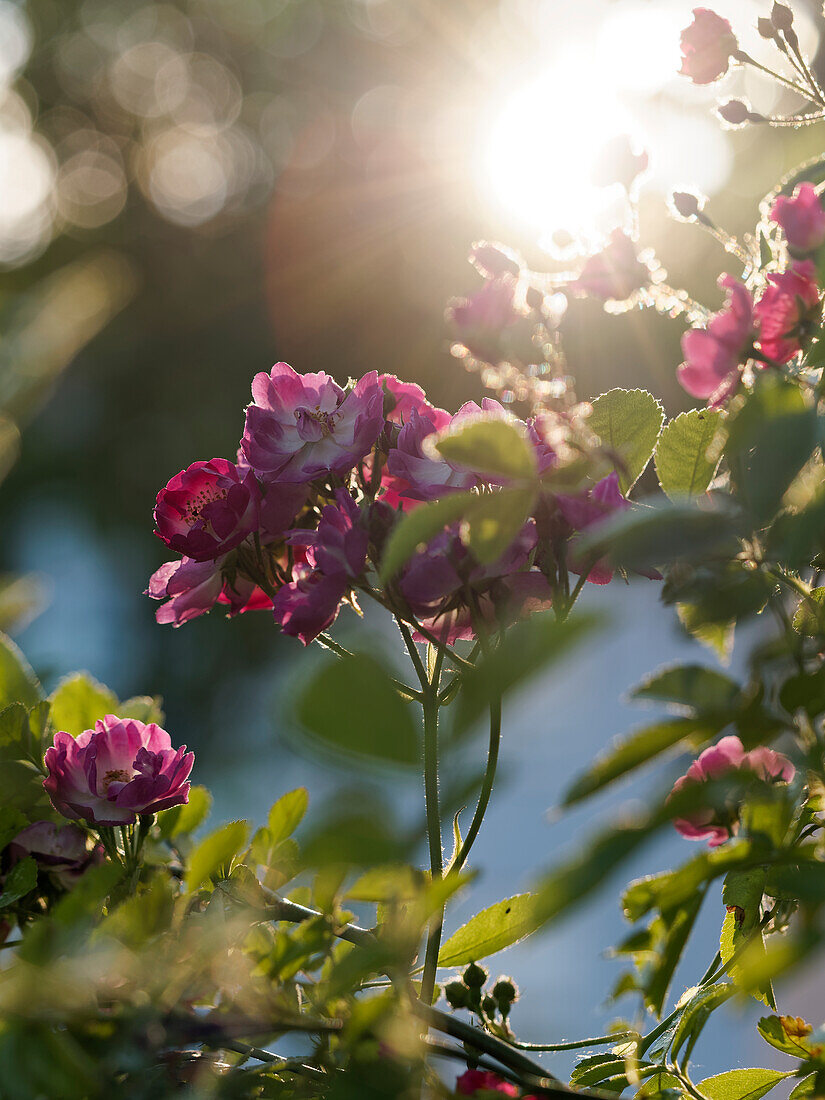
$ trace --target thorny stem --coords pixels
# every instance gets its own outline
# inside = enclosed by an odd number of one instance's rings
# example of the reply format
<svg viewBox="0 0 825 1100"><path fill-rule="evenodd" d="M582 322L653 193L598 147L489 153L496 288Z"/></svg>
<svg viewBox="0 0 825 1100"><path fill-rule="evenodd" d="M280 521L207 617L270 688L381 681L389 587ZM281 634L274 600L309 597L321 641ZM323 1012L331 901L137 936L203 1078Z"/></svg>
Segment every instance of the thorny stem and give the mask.
<svg viewBox="0 0 825 1100"><path fill-rule="evenodd" d="M523 1043L512 1040L511 1044L519 1050L537 1052L559 1052L580 1049L586 1047L618 1043L626 1039L632 1039L637 1033L633 1031L619 1031L608 1035L552 1044L545 1044Z"/></svg>
<svg viewBox="0 0 825 1100"><path fill-rule="evenodd" d="M428 668L421 686L425 696L422 704L424 721L424 777L426 822L431 874L433 883L442 878L443 871L443 858L439 796L438 765L438 721L439 705L438 692L443 654L428 646ZM421 985L421 1000L426 1004L432 1003L443 922L444 911L443 906L429 927Z"/></svg>
<svg viewBox="0 0 825 1100"><path fill-rule="evenodd" d="M322 647L328 649L341 659L352 658L354 654L334 640L329 634L321 632L315 639ZM389 678L400 695L408 699L421 701L424 697L420 691L393 677Z"/></svg>
<svg viewBox="0 0 825 1100"><path fill-rule="evenodd" d="M793 90L810 102L823 102L816 93L812 94L814 88L806 89L801 85L758 62L745 52L740 50L735 55L736 59L744 64L748 64Z"/></svg>
<svg viewBox="0 0 825 1100"><path fill-rule="evenodd" d="M490 800L497 767L501 736L501 698L499 697L490 705L490 719L488 753L482 785L475 811L470 827L450 869L458 872L466 861L480 828Z"/></svg>
<svg viewBox="0 0 825 1100"><path fill-rule="evenodd" d="M268 1063L275 1072L287 1072L321 1082L327 1080L327 1074L323 1071L294 1058L284 1058L268 1050L236 1041L227 1040L222 1042L222 1048Z"/></svg>

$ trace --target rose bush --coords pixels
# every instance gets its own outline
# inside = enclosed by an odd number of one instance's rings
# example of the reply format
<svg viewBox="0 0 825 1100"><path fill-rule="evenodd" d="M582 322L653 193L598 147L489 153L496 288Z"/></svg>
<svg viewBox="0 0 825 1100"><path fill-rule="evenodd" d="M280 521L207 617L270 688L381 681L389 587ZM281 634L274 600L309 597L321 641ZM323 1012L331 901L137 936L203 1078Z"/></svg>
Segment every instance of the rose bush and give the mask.
<svg viewBox="0 0 825 1100"><path fill-rule="evenodd" d="M283 362L255 376L237 455L190 465L157 494L156 533L181 558L161 564L148 582L158 621L178 626L213 609L265 612L284 635L329 651L298 685L293 717L310 745L360 772L421 769L425 794L420 822L361 789L333 798L305 826L306 790L279 791L264 825L235 821L195 838L209 811L209 792L189 784L194 754L173 746L156 698L123 700L81 673L47 693L14 644L0 638L0 1026L0 1098L194 1097L356 1100L614 1095L712 1100L754 1100L793 1080L793 1100L825 1095L825 1030L782 1009L793 970L817 966L825 940L825 398L821 274L825 270L824 157L791 174L762 202L757 230L739 241L715 224L702 197L681 190L670 202L675 215L713 233L742 271L721 274L722 309L668 285L661 263L638 243L638 178L648 160L625 139L620 173L596 172L604 186L622 185L623 224L569 272L537 272L506 245L475 244L469 257L482 286L447 308L454 354L499 394L451 412L433 406L420 386L374 370L342 386L326 373L301 374ZM539 871L530 887L454 925L450 904L473 884L468 869L496 781L505 699L599 628L576 604L588 584L655 584L685 632L718 657L658 668L631 693L665 712L612 745L566 788L564 806L577 805L651 763L659 769L644 799ZM601 1036L528 1043L519 1038L519 1005L549 992L489 974L485 960L571 912L661 831L708 847L627 886L620 902L631 932L614 950L622 968L611 997L633 999ZM669 419L653 394L616 387L588 402L577 398L562 350L560 294L585 295L616 310L645 307L682 320L684 363L671 365L686 392L705 404ZM696 1081L695 1052L705 1028L726 1026L715 1011L733 998L760 1003L759 1035L785 1059L785 1069L741 1067ZM825 95L799 45L791 9L776 3L758 29L796 74L779 80L815 108L770 120L731 99L720 112L737 123L807 125L825 118ZM772 72L741 49L729 21L699 8L682 36L683 75L708 84L736 65ZM367 608L393 621L398 634L346 645L330 632L342 612ZM717 927L704 974L681 974L686 945L705 933L701 909ZM487 735L478 770L466 767L480 726ZM724 667L739 636L737 674Z"/></svg>

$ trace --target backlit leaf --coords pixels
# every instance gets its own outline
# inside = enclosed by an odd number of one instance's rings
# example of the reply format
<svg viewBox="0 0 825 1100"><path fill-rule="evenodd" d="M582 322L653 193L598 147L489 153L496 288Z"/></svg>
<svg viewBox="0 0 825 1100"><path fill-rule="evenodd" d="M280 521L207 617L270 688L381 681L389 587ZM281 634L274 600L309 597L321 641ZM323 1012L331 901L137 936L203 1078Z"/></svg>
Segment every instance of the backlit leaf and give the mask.
<svg viewBox="0 0 825 1100"><path fill-rule="evenodd" d="M644 470L652 455L665 418L664 411L658 401L648 392L640 389L629 390L616 387L599 396L593 403L593 410L587 425L601 438L603 446L616 454L620 460L617 465L621 490L626 495Z"/></svg>
<svg viewBox="0 0 825 1100"><path fill-rule="evenodd" d="M721 448L712 445L718 433L722 417L718 411L707 409L694 409L671 420L662 431L656 447L655 466L661 487L671 499L690 498L705 492L715 473L721 456Z"/></svg>

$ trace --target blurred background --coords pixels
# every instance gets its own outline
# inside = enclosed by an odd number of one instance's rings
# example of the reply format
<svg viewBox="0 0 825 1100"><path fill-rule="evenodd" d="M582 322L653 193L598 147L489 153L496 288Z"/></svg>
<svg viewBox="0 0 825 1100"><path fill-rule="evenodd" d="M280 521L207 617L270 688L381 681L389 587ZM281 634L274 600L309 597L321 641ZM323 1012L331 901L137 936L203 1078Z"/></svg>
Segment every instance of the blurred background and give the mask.
<svg viewBox="0 0 825 1100"><path fill-rule="evenodd" d="M677 76L679 31L691 20L688 0L180 0L0 0L0 463L3 469L1 571L23 577L3 587L0 610L48 687L73 669L86 668L120 694L163 694L172 737L198 752L198 779L215 788L214 818L258 816L290 785L307 784L317 806L353 778L306 753L290 729L287 688L309 663L296 641L278 638L266 614L202 618L177 631L158 626L142 588L166 555L151 531L154 494L174 473L196 459L234 455L252 375L280 360L345 379L373 368L421 383L435 402L452 408L483 391L450 354L443 306L478 285L465 255L476 238L505 241L538 268L553 263L546 249L567 232L597 242L615 215L615 193L592 186L592 168L610 138L629 132L651 153L641 199L642 243L654 246L675 284L715 309L727 258L717 242L667 217L666 196L676 186L705 191L715 220L733 233L753 228L761 196L793 165L821 151L825 129L725 131L711 112L718 95L745 95L758 112L791 111L801 105L752 72L703 89ZM514 704L508 717L503 782L475 854L483 873L472 901L477 907L518 891L616 804L614 796L556 822L547 817L565 782L614 736L645 720L621 704L622 691L651 668L678 655L713 661L680 638L653 585L615 584L586 598L609 612L610 628ZM548 1041L598 1032L611 1012L599 1005L619 971L601 952L621 935L618 905L601 899L552 932L501 957L500 968L530 982L514 1020L527 1039ZM581 398L616 385L651 388L673 416L687 404L675 381L681 324L648 312L605 317L595 302L571 301L561 331ZM733 1035L705 1040L707 1072L727 1067L731 1038L751 1063L771 1065L771 1052L731 1008ZM754 29L770 0L718 0L746 49L762 60L774 60ZM821 1018L825 1012L823 983L800 984L782 1010ZM818 55L822 6L796 1L797 28L810 56ZM684 841L661 841L634 870L655 870L690 854ZM690 985L711 957L720 913L707 911L707 951L688 960L681 977ZM407 782L392 791L402 814L418 812L420 792ZM341 617L342 633L385 629ZM619 793L624 800L645 790L644 782Z"/></svg>

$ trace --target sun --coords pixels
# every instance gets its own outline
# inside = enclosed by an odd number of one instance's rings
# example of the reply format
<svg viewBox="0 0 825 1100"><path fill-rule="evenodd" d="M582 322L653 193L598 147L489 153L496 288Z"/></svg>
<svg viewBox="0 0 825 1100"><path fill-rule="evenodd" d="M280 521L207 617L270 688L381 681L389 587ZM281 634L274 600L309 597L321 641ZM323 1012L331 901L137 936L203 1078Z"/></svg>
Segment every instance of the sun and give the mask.
<svg viewBox="0 0 825 1100"><path fill-rule="evenodd" d="M573 235L588 237L598 230L617 202L614 190L593 185L592 177L598 156L610 138L638 129L629 115L615 99L608 100L572 66L558 66L514 93L503 106L492 127L483 153L482 176L488 195L526 229L536 231L540 243L561 228Z"/></svg>
<svg viewBox="0 0 825 1100"><path fill-rule="evenodd" d="M503 97L489 114L490 119L480 142L478 176L485 199L518 226L546 244L558 229L588 241L602 235L621 220L618 189L597 187L592 180L594 168L607 143L624 133L655 155L661 122L649 108L652 96L677 79L679 31L685 20L684 4L629 3L607 13L598 28L580 23L566 35L563 55L536 44L536 53L544 52L547 60L522 84Z"/></svg>

